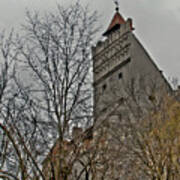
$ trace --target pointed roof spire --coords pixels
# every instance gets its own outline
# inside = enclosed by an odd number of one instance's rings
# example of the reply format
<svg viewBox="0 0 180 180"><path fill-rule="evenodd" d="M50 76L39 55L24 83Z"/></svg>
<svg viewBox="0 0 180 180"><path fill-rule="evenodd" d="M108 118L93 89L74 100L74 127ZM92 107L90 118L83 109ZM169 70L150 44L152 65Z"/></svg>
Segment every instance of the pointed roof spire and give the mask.
<svg viewBox="0 0 180 180"><path fill-rule="evenodd" d="M115 6L116 4L116 10L115 8L116 12L119 12L119 4L118 0L114 0Z"/></svg>
<svg viewBox="0 0 180 180"><path fill-rule="evenodd" d="M125 20L124 19L119 12L119 5L118 0L115 0L114 2L116 6L115 11L116 9L116 12L112 20L111 21L111 22L106 31L103 35L104 36L106 36L111 32L116 29L120 27L121 24L125 24Z"/></svg>

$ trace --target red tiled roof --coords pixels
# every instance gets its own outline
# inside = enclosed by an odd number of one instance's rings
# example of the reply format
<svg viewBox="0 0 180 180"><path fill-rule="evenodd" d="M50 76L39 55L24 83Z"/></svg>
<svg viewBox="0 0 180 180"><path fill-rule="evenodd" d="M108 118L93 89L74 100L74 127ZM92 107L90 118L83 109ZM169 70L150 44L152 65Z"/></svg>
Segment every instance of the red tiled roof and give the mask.
<svg viewBox="0 0 180 180"><path fill-rule="evenodd" d="M120 14L119 12L116 12L114 16L111 21L111 22L106 31L104 34L104 35L109 32L117 25L125 24L126 23L124 19Z"/></svg>
<svg viewBox="0 0 180 180"><path fill-rule="evenodd" d="M107 31L111 30L114 26L118 24L121 25L121 24L125 24L125 20L124 19L120 14L121 13L117 12L116 13L113 18L107 30Z"/></svg>

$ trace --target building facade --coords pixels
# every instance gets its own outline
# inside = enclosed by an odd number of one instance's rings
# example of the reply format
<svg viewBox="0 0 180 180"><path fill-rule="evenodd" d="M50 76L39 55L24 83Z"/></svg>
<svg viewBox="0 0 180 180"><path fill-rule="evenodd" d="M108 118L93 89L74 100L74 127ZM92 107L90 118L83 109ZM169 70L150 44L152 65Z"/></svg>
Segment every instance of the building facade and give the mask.
<svg viewBox="0 0 180 180"><path fill-rule="evenodd" d="M141 174L136 173L136 178L135 175L136 170L134 154L130 150L133 146L133 138L135 138L135 133L136 129L141 128L141 124L147 113L160 105L163 96L166 94L171 92L171 87L155 63L144 48L134 33L134 29L132 19L125 20L119 12L119 8L116 8L116 11L109 26L103 35L105 40L103 41L99 41L96 46L92 48L93 52L94 72L94 115L95 119L94 126L95 131L97 131L103 127L107 134L108 154L107 156L109 167L106 172L107 175L105 179L118 179L122 180L133 179L143 179L147 178L143 173Z"/></svg>
<svg viewBox="0 0 180 180"><path fill-rule="evenodd" d="M94 74L94 92L95 96L94 100L95 104L95 110L96 114L100 114L99 112L104 110L110 105L114 104L118 99L125 98L127 95L127 87L134 81L139 88L145 90L150 94L153 87L157 90L161 89L161 93L163 91L172 90L162 73L142 45L133 32L134 30L131 19L125 20L120 14L117 8L114 16L107 30L103 35L106 39L103 41L99 41L96 46L92 48L93 50Z"/></svg>

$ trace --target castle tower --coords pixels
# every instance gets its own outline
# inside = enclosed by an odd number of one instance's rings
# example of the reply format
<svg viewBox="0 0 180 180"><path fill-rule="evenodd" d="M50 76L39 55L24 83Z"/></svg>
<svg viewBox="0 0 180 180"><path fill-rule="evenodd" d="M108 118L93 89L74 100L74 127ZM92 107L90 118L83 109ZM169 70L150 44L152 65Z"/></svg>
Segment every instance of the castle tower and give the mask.
<svg viewBox="0 0 180 180"><path fill-rule="evenodd" d="M94 102L95 116L101 116L105 111L114 107L116 103L121 101L124 98L128 96L127 91L128 86L133 82L131 81L136 81L136 85L140 89L145 88L147 92L150 96L150 87L154 86L153 87L157 89L161 89L171 90L171 88L166 80L163 75L142 45L136 37L133 32L134 30L133 26L132 19L128 18L126 21L119 12L118 6L114 15L107 29L103 34L105 41L99 41L96 46L92 48L93 56L94 80Z"/></svg>
<svg viewBox="0 0 180 180"><path fill-rule="evenodd" d="M132 129L129 128L129 120L140 126L136 128L141 128L141 122L139 120L144 118L139 118L139 109L145 112L149 112L154 99L157 103L164 94L171 92L171 87L163 75L142 45L136 37L133 31L134 31L132 20L130 18L126 20L123 17L119 12L119 8L116 8L116 11L107 29L103 34L105 41L99 41L96 46L92 48L93 57L94 87L94 114L95 120L94 124L95 130L102 125L104 127L108 124L106 129L113 131L108 134L108 145L110 157L106 159L112 159L109 167L113 167L114 177L127 180L129 176L133 177L133 155L125 148L118 145L120 144L127 144L132 142L133 138L132 134ZM113 140L118 137L119 144L118 144ZM113 138L113 133L117 137ZM115 153L115 149L118 149L117 153ZM112 171L108 173L111 175ZM114 171L115 168L118 171ZM144 179L143 175L141 179Z"/></svg>

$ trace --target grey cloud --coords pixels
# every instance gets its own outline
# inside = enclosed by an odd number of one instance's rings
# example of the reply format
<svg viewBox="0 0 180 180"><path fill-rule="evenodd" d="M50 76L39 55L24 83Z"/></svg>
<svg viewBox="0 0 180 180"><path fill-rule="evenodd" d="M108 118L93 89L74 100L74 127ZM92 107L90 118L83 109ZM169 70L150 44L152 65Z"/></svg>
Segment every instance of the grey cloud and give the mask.
<svg viewBox="0 0 180 180"><path fill-rule="evenodd" d="M120 12L125 18L129 17L133 18L135 29L136 29L134 33L138 36L142 43L159 66L163 70L167 76L175 76L180 78L180 57L179 42L180 20L180 0L174 0L173 1L167 0L129 0L131 1L124 0L120 0ZM52 11L55 7L57 2L62 5L66 5L72 3L72 0L0 0L0 28L5 27L17 26L24 21L25 8L35 9L42 11ZM91 8L97 10L101 16L100 23L103 27L102 31L99 35L105 30L110 22L114 12L114 5L113 0L81 0L82 4L89 3Z"/></svg>

